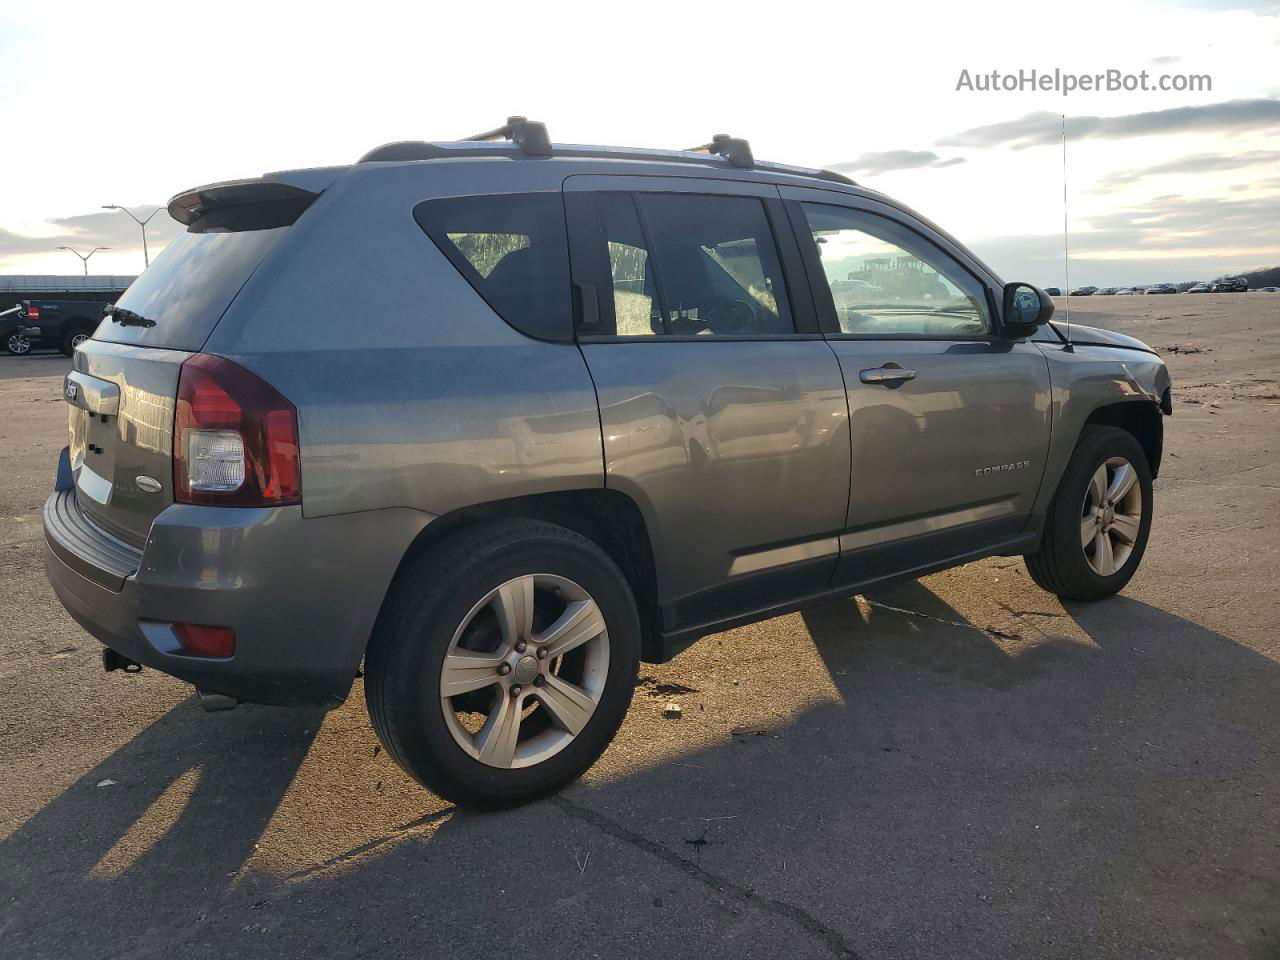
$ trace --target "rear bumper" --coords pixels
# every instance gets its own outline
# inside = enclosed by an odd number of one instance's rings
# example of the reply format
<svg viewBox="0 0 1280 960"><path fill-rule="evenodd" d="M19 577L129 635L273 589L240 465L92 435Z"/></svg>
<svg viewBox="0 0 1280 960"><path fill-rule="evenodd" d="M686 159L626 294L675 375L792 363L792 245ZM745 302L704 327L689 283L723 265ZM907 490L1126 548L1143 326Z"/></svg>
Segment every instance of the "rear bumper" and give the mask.
<svg viewBox="0 0 1280 960"><path fill-rule="evenodd" d="M132 553L84 518L75 505L75 490L55 491L45 506L46 569L55 592L72 617L97 639L124 656L210 691L253 702L293 706L336 706L346 698L382 600L403 554L430 516L398 508L307 520L299 506L263 509L171 505L155 519L144 549ZM229 627L236 632L236 655L223 660L181 655L171 627L175 622Z"/></svg>

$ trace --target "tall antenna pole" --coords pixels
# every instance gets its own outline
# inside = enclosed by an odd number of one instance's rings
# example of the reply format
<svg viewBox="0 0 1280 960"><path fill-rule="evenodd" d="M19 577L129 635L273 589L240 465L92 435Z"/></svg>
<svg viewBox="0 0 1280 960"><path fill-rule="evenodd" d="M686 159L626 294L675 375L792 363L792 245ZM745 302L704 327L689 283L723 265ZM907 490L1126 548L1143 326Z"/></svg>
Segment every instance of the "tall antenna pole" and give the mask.
<svg viewBox="0 0 1280 960"><path fill-rule="evenodd" d="M1066 349L1071 352L1072 348L1070 326L1070 309L1069 305L1070 295L1069 266L1067 161L1067 143L1065 125L1065 113L1061 116L1062 124L1062 151L1063 185L1064 260L1064 314L1067 344Z"/></svg>

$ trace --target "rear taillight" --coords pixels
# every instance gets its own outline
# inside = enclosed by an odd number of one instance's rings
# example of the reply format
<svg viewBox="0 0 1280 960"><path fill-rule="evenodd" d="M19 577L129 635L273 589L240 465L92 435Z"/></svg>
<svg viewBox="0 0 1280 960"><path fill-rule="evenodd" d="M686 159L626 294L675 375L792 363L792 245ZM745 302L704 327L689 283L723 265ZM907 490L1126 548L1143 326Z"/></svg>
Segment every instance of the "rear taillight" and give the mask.
<svg viewBox="0 0 1280 960"><path fill-rule="evenodd" d="M183 363L179 378L174 433L174 499L180 503L238 506L272 506L300 502L301 493L297 413L293 405L266 382L231 361L213 355L197 354Z"/></svg>
<svg viewBox="0 0 1280 960"><path fill-rule="evenodd" d="M38 306L34 305L29 305L22 308L22 312L26 319L36 321L40 320L40 311Z"/></svg>

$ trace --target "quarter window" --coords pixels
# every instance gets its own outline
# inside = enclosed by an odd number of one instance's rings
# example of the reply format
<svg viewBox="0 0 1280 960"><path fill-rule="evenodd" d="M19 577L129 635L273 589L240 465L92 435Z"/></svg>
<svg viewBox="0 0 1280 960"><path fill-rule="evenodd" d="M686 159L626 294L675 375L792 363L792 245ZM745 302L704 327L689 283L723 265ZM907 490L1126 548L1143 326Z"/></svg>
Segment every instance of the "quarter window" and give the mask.
<svg viewBox="0 0 1280 960"><path fill-rule="evenodd" d="M832 297L841 333L878 337L968 338L987 335L991 327L985 291L981 283L941 250L906 228L880 216L829 205L804 203L803 208Z"/></svg>
<svg viewBox="0 0 1280 960"><path fill-rule="evenodd" d="M419 203L414 212L416 221L491 307L509 323L525 334L544 339L572 339L572 320L569 272L563 205L558 193L532 193L446 198Z"/></svg>

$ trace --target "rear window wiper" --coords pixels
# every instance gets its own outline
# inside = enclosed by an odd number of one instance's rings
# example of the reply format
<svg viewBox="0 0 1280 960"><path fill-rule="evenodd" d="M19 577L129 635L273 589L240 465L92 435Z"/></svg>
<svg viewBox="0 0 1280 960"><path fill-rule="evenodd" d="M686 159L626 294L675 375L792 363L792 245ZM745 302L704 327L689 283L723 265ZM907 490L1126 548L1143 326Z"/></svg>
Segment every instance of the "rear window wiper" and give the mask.
<svg viewBox="0 0 1280 960"><path fill-rule="evenodd" d="M107 306L103 311L103 315L124 326L154 327L157 322L127 309L114 306Z"/></svg>

